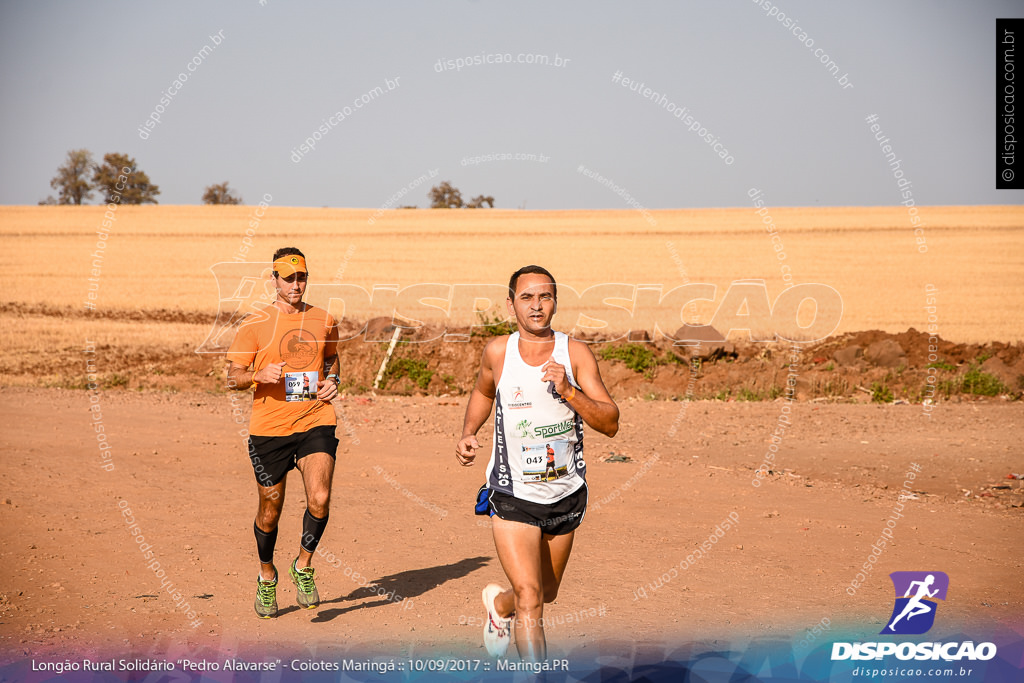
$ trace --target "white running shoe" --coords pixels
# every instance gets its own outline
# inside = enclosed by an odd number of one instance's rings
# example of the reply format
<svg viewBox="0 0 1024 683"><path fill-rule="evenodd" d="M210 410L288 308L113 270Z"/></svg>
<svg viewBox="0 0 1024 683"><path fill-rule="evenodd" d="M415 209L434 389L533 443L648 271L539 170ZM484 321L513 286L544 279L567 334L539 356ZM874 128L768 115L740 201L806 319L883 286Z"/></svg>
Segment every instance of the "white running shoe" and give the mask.
<svg viewBox="0 0 1024 683"><path fill-rule="evenodd" d="M489 584L482 590L482 599L487 615L487 621L484 628L483 637L485 647L488 653L493 657L499 658L504 656L510 644L512 621L511 617L503 618L498 615L494 603L496 596L504 591L498 584Z"/></svg>

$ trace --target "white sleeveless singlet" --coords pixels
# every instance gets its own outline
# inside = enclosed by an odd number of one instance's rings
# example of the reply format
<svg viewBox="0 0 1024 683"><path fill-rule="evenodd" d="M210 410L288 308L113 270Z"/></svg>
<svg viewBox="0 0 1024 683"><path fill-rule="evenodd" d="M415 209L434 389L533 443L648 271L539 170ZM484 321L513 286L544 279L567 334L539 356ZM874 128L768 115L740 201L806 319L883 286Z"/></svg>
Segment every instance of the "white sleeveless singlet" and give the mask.
<svg viewBox="0 0 1024 683"><path fill-rule="evenodd" d="M553 382L542 382L543 369L526 364L519 352L519 332L509 335L495 399L494 436L491 457L487 468L488 488L528 501L544 504L551 504L575 492L585 483L585 462L583 456L583 420L555 390ZM568 336L555 331L554 360L565 367L569 384L579 388L573 377L568 348Z"/></svg>

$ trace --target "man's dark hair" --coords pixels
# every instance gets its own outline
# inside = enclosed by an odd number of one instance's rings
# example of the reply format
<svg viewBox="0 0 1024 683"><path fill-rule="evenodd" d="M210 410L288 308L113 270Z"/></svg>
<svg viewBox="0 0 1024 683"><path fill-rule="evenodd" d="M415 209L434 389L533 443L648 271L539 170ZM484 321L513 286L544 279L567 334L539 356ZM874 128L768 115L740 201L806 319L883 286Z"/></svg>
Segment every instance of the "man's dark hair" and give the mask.
<svg viewBox="0 0 1024 683"><path fill-rule="evenodd" d="M290 255L297 255L305 258L304 254L297 248L293 247L285 247L279 249L275 252L271 261L275 261L283 256Z"/></svg>
<svg viewBox="0 0 1024 683"><path fill-rule="evenodd" d="M554 290L554 298L557 302L557 286L554 276L546 269L537 265L528 265L517 270L511 277L509 283L509 298L514 299L518 280L521 275L530 274L542 274L550 279Z"/></svg>
<svg viewBox="0 0 1024 683"><path fill-rule="evenodd" d="M287 255L296 255L305 258L304 254L297 248L293 247L285 247L277 250L273 256L272 261L275 262L280 258ZM278 277L276 269L273 276Z"/></svg>

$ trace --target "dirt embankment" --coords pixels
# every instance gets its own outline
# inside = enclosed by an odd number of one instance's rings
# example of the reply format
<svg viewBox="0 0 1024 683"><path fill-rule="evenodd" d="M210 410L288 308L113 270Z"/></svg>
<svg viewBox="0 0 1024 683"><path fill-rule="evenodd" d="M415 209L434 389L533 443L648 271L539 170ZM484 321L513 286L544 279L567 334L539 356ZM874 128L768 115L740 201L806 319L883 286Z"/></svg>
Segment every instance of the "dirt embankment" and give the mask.
<svg viewBox="0 0 1024 683"><path fill-rule="evenodd" d="M984 396L1018 400L1024 391L1024 343L959 344L910 329L897 335L875 330L851 333L808 344L745 342L704 342L685 346L641 332L613 341L589 338L607 386L614 396L667 400L704 399L759 401L795 395L796 400L828 400L852 402L944 401ZM95 355L102 360L96 383L103 388L224 391L225 348L161 342L161 327L176 324L196 325L197 341L217 322L215 315L174 311L98 312L66 311L46 307L4 304L0 313L12 323L31 329L32 321L70 320L75 324L130 322L145 330L147 341L97 344ZM481 352L490 337L470 334L471 330L426 326L400 336L377 393L408 395L460 395L472 389ZM388 318L377 318L365 323L342 322L341 385L346 394L370 393L395 329ZM66 347L43 353L13 352L0 361L0 369L8 384L84 388L88 385L82 348Z"/></svg>

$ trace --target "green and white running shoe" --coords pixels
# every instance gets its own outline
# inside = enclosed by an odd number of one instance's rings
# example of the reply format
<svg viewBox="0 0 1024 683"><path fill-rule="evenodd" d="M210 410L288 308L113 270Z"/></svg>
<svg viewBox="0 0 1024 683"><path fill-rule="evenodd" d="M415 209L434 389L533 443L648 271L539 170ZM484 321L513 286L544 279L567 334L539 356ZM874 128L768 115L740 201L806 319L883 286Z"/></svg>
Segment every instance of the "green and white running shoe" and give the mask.
<svg viewBox="0 0 1024 683"><path fill-rule="evenodd" d="M315 570L311 567L300 569L295 568L298 557L296 557L289 569L290 576L297 589L296 599L299 606L309 609L315 608L319 605L320 599L314 579Z"/></svg>
<svg viewBox="0 0 1024 683"><path fill-rule="evenodd" d="M259 617L268 619L276 616L278 609L276 598L277 577L275 572L275 578L271 581L265 581L259 576L257 582L257 592L254 607L256 612Z"/></svg>

